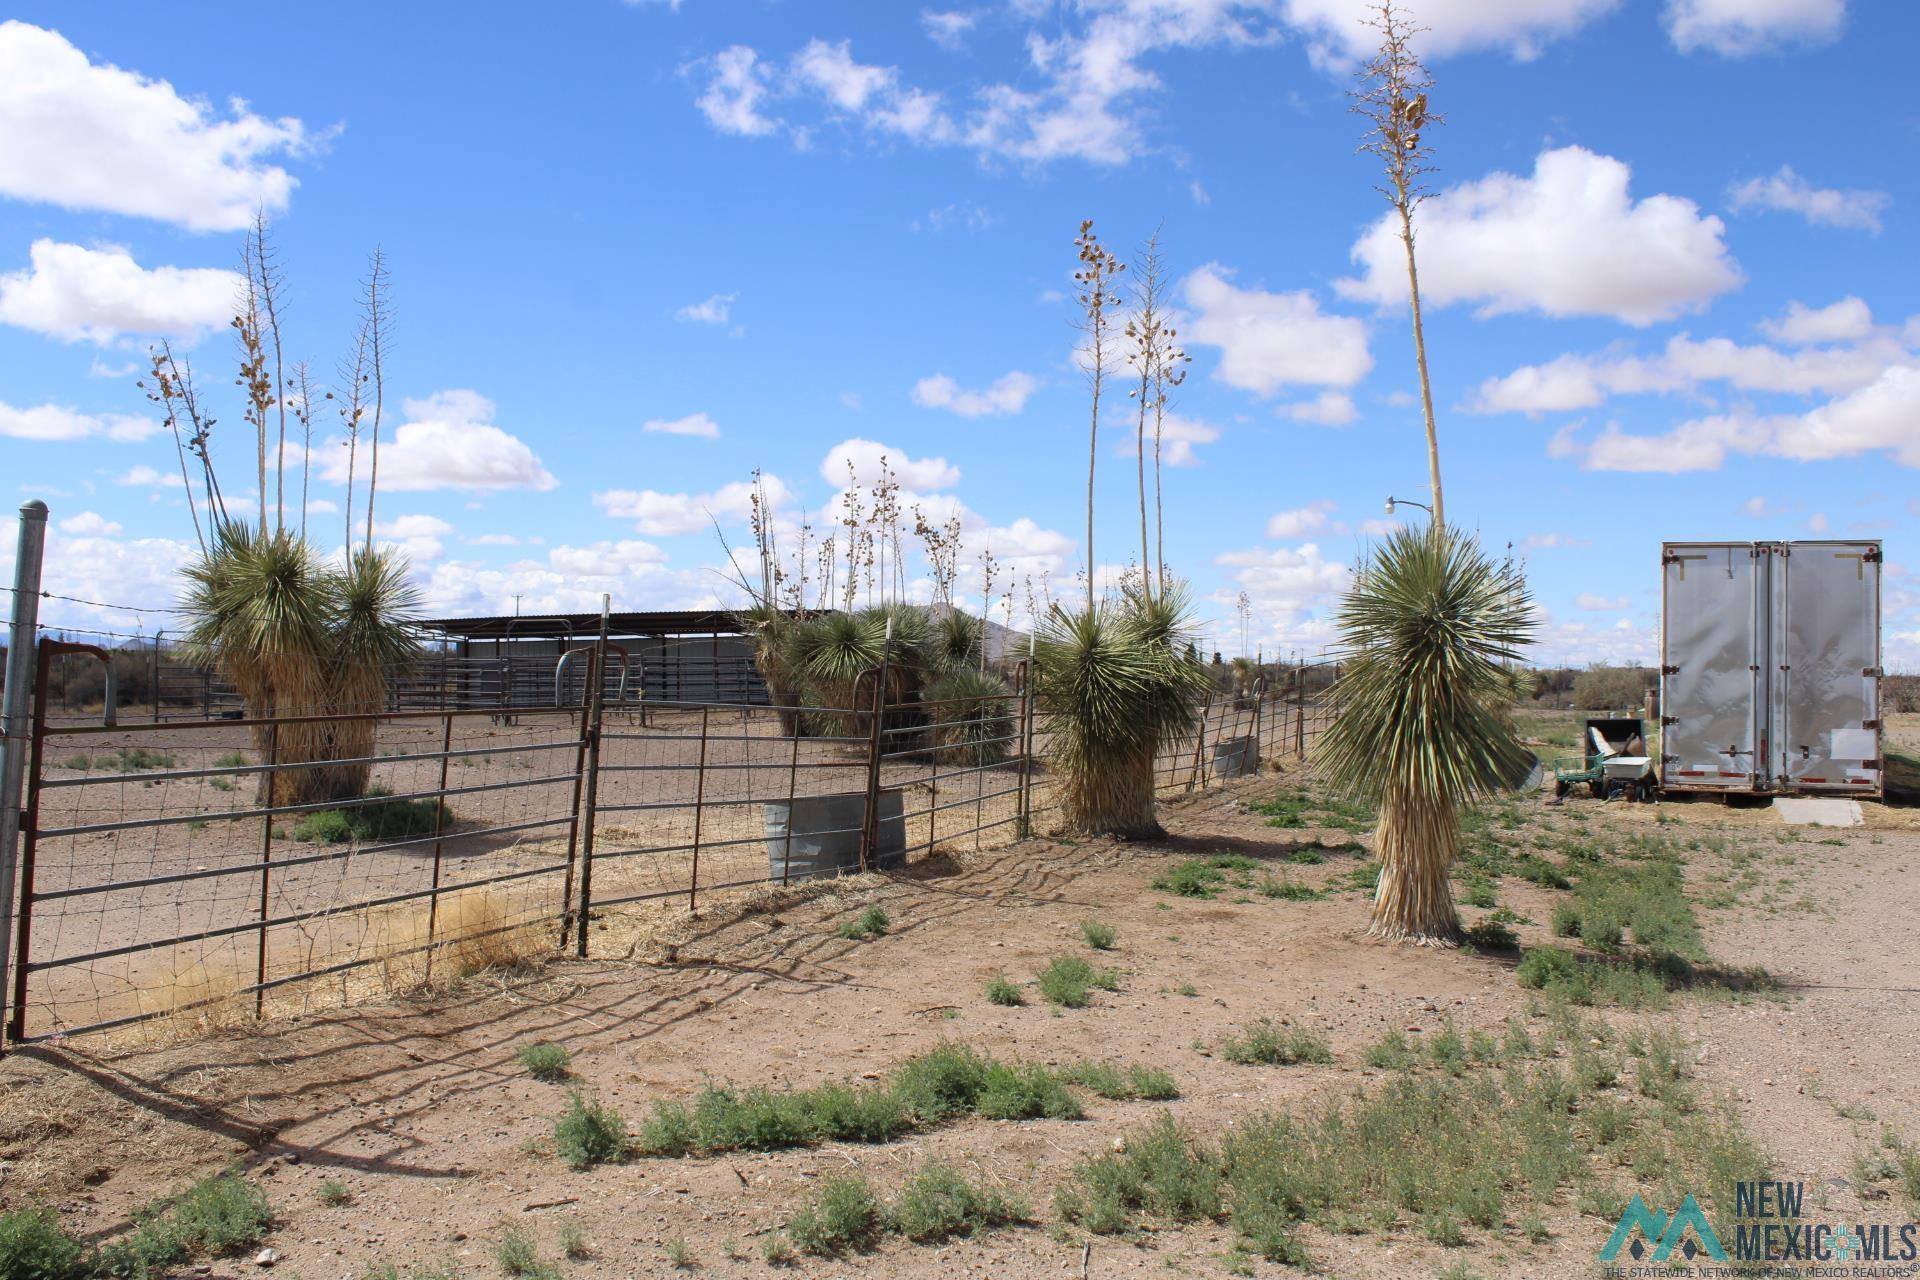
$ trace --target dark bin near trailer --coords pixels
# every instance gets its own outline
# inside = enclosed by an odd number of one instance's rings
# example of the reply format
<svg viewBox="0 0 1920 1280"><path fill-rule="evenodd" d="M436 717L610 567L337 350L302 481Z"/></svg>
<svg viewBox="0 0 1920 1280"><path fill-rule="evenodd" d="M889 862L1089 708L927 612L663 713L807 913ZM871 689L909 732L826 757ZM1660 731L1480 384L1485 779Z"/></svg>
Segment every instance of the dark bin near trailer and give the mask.
<svg viewBox="0 0 1920 1280"><path fill-rule="evenodd" d="M1249 775L1257 772L1258 760L1256 744L1252 736L1243 736L1217 741L1213 747L1213 773L1216 778L1231 778Z"/></svg>
<svg viewBox="0 0 1920 1280"><path fill-rule="evenodd" d="M775 882L793 882L858 873L867 797L865 792L850 792L765 803L765 826L770 879ZM875 870L897 869L905 863L906 839L903 792L887 788L879 792L876 849L872 863Z"/></svg>

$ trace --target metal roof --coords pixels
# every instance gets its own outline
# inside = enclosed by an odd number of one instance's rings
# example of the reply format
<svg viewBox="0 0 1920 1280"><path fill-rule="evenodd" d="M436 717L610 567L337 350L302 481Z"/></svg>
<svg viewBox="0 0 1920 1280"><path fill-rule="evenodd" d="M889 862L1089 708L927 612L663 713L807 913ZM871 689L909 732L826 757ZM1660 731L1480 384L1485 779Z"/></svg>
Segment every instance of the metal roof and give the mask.
<svg viewBox="0 0 1920 1280"><path fill-rule="evenodd" d="M596 636L601 618L597 611L565 614L441 618L416 620L418 627L450 637L470 639L503 639L566 636ZM610 636L708 634L743 634L743 627L736 612L729 610L673 610L644 612L611 612L609 619Z"/></svg>

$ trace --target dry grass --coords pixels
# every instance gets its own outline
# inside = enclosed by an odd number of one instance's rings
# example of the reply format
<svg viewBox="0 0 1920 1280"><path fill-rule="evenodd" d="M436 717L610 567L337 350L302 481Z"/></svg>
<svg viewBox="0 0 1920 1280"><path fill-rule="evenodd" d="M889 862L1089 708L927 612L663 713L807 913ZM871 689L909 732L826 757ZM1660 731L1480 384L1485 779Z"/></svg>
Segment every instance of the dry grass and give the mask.
<svg viewBox="0 0 1920 1280"><path fill-rule="evenodd" d="M255 1002L241 994L253 975L242 976L237 961L220 962L194 961L139 992L140 1012L154 1016L141 1029L149 1043L170 1043L234 1028L253 1016Z"/></svg>

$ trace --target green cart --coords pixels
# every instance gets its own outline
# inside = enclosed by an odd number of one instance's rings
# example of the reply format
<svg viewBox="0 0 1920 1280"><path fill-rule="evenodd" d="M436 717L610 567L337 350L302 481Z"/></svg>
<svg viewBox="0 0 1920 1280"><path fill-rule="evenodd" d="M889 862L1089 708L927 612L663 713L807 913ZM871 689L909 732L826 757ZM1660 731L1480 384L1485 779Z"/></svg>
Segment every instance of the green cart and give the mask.
<svg viewBox="0 0 1920 1280"><path fill-rule="evenodd" d="M1651 800L1654 792L1650 763L1646 755L1643 721L1632 717L1597 717L1585 721L1584 754L1557 756L1552 763L1556 799L1564 799L1576 786L1585 785L1594 798L1604 800L1616 795L1632 800Z"/></svg>

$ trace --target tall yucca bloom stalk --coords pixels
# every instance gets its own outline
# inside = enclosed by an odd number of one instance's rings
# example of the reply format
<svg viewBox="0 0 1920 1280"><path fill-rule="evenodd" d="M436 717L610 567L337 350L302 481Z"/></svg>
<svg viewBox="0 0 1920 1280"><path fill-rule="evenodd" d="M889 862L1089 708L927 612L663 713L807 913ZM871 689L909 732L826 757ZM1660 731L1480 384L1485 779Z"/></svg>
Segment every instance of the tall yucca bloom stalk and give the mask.
<svg viewBox="0 0 1920 1280"><path fill-rule="evenodd" d="M1053 718L1050 745L1051 766L1061 775L1065 824L1070 831L1148 840L1163 835L1155 809L1154 764L1158 748L1193 732L1209 676L1189 644L1187 599L1175 586L1149 601L1135 593L1119 603L1072 611L1053 606L1037 631L1033 663L1037 691Z"/></svg>
<svg viewBox="0 0 1920 1280"><path fill-rule="evenodd" d="M1460 806L1503 788L1525 773L1530 758L1502 710L1503 668L1533 637L1532 605L1523 578L1485 556L1474 538L1457 529L1440 536L1402 529L1390 535L1361 567L1339 610L1337 625L1345 648L1339 713L1317 747L1316 763L1323 778L1338 790L1378 805L1377 854L1381 868L1370 931L1377 936L1443 945L1458 939L1459 925L1448 876L1458 847Z"/></svg>

